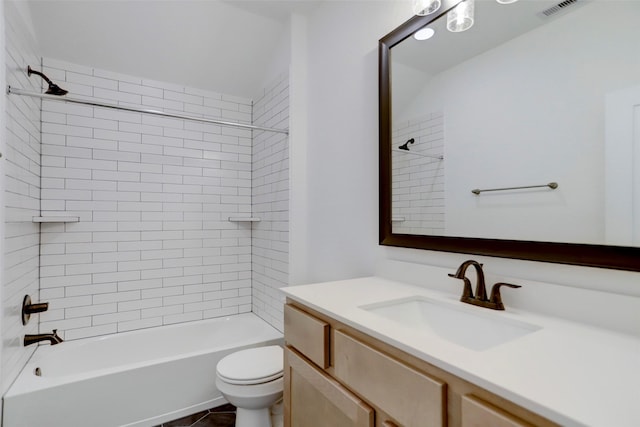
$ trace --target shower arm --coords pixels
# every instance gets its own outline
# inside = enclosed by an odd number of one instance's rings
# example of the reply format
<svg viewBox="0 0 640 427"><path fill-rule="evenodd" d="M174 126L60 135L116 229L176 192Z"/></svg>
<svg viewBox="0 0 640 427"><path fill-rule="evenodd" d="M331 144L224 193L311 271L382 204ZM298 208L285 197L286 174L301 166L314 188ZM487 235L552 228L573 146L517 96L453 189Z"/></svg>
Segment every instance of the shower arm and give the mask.
<svg viewBox="0 0 640 427"><path fill-rule="evenodd" d="M31 74L35 74L43 78L49 85L53 85L54 83L45 75L41 72L34 70L29 66L28 65L27 73L30 78Z"/></svg>

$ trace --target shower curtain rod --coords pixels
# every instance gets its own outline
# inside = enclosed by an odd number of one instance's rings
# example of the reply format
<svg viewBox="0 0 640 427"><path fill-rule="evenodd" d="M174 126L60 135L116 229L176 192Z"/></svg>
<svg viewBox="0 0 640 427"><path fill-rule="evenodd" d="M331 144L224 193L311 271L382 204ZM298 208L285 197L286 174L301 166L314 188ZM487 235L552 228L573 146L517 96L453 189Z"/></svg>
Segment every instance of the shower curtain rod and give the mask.
<svg viewBox="0 0 640 427"><path fill-rule="evenodd" d="M222 126L235 127L253 130L258 130L270 132L282 133L288 135L289 131L285 129L270 128L246 124L212 119L201 118L197 117L164 112L156 110L127 107L114 104L105 103L80 99L40 93L28 91L7 86L7 94L13 94L66 102L113 109L150 114L164 117L181 119L221 125Z"/></svg>
<svg viewBox="0 0 640 427"><path fill-rule="evenodd" d="M414 152L407 150L395 149L397 150L392 150L398 152L399 152L403 154L409 154L422 157L435 159L442 160L444 159L442 155L439 156L435 155L430 155L419 153Z"/></svg>

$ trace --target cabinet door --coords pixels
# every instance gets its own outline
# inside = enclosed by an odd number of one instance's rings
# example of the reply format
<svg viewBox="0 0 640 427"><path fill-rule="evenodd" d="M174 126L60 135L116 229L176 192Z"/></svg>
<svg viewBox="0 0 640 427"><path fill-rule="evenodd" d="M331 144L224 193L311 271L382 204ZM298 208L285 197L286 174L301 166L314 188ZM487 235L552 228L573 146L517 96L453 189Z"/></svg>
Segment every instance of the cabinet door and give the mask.
<svg viewBox="0 0 640 427"><path fill-rule="evenodd" d="M374 412L372 408L333 379L307 361L294 350L287 346L285 350L285 386L284 393L285 427L374 427Z"/></svg>
<svg viewBox="0 0 640 427"><path fill-rule="evenodd" d="M329 324L314 317L288 304L284 305L284 327L286 344L290 345L303 354L310 360L320 367L325 369L329 367L329 334L330 328Z"/></svg>
<svg viewBox="0 0 640 427"><path fill-rule="evenodd" d="M334 354L334 376L356 393L395 419L400 425L408 427L443 427L447 425L446 393L446 384L419 371L336 329L333 334Z"/></svg>
<svg viewBox="0 0 640 427"><path fill-rule="evenodd" d="M482 401L471 395L466 395L462 397L462 418L461 427L531 427L534 426L500 409Z"/></svg>

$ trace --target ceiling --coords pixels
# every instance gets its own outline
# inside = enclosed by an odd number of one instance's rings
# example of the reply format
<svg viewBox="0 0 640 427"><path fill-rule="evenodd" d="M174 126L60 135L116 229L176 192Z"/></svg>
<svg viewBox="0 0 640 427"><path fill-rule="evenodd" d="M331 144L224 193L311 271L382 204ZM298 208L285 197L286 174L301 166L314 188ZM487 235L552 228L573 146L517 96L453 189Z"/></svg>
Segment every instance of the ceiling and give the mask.
<svg viewBox="0 0 640 427"><path fill-rule="evenodd" d="M394 63L400 63L421 71L427 75L433 76L485 51L534 29L578 8L590 0L579 0L561 12L549 17L544 16L539 13L560 2L562 0L521 0L511 4L500 4L493 0L476 0L474 25L468 30L460 33L453 33L446 30L446 15L442 17L430 25L436 32L430 40L418 41L411 37L392 48L392 58Z"/></svg>
<svg viewBox="0 0 640 427"><path fill-rule="evenodd" d="M274 55L288 40L288 16L295 11L306 11L318 2L303 0L292 1L192 0L28 0L36 37L43 56L116 72L251 98L258 94Z"/></svg>

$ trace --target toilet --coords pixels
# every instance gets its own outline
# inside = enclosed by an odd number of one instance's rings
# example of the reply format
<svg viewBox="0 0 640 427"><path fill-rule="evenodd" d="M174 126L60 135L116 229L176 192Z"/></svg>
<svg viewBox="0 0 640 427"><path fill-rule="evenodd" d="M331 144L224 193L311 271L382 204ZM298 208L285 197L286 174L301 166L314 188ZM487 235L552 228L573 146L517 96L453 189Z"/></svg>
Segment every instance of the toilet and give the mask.
<svg viewBox="0 0 640 427"><path fill-rule="evenodd" d="M216 385L218 389L227 400L237 408L235 427L272 427L270 408L283 397L283 350L281 346L273 345L242 350L226 356L219 361L216 368Z"/></svg>

